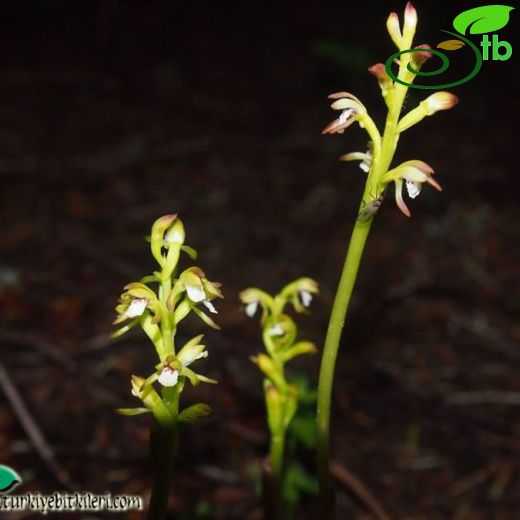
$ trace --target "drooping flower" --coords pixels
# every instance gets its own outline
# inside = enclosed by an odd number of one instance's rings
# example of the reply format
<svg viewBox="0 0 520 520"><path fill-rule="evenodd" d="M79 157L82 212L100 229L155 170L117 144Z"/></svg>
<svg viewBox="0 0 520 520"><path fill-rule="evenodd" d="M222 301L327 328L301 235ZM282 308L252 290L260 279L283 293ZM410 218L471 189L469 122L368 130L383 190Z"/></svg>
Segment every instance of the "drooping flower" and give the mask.
<svg viewBox="0 0 520 520"><path fill-rule="evenodd" d="M264 322L273 306L274 302L272 297L268 294L260 289L253 287L240 291L239 297L241 302L245 305L244 310L248 317L253 317L260 306L262 310L262 316L261 321Z"/></svg>
<svg viewBox="0 0 520 520"><path fill-rule="evenodd" d="M248 317L253 317L256 313L257 310L259 306L259 302L260 301L256 300L248 303L245 307L245 312Z"/></svg>
<svg viewBox="0 0 520 520"><path fill-rule="evenodd" d="M124 314L127 318L131 319L142 315L146 308L147 304L147 300L144 298L133 298L130 303Z"/></svg>
<svg viewBox="0 0 520 520"><path fill-rule="evenodd" d="M385 65L382 63L376 63L368 68L368 71L376 77L383 96L386 102L386 97L389 91L393 84L392 80L386 71Z"/></svg>
<svg viewBox="0 0 520 520"><path fill-rule="evenodd" d="M353 95L347 92L340 92L329 95L328 98L336 100L331 104L332 109L341 111L339 117L327 125L322 132L322 134L328 134L343 133L345 129L349 127L352 123L358 120L360 116L366 114L366 109L359 99Z"/></svg>
<svg viewBox="0 0 520 520"><path fill-rule="evenodd" d="M311 278L307 277L303 277L287 285L282 292L283 297L291 302L296 312L303 313L308 308L315 294L318 294L319 290L317 282Z"/></svg>
<svg viewBox="0 0 520 520"><path fill-rule="evenodd" d="M212 313L216 314L217 310L210 301L216 298L222 298L223 296L220 290L221 283L208 281L203 271L195 266L184 271L179 278L179 279L184 290L185 290L190 301L194 303L201 303Z"/></svg>
<svg viewBox="0 0 520 520"><path fill-rule="evenodd" d="M365 153L359 152L353 152L343 155L338 159L345 162L360 160L359 168L365 172L365 174L369 172L372 164L373 158L372 151L370 147Z"/></svg>
<svg viewBox="0 0 520 520"><path fill-rule="evenodd" d="M402 193L403 185L405 185L407 190L408 196L413 199L417 197L420 193L424 183L428 183L439 191L443 191L441 187L433 178L434 171L430 166L422 161L416 160L412 160L404 163L386 173L382 180L385 185L391 182L395 182L395 196L397 205L404 215L410 218L411 214L403 199Z"/></svg>
<svg viewBox="0 0 520 520"><path fill-rule="evenodd" d="M206 358L208 355L205 345L200 343L204 335L200 335L193 338L184 345L177 355L169 355L160 363L156 367L156 372L146 379L141 386L150 385L156 381L166 387L174 387L179 381L179 377L187 377L194 386L201 382L212 383L216 383L216 381L199 374L188 368L191 364L200 359Z"/></svg>
<svg viewBox="0 0 520 520"><path fill-rule="evenodd" d="M154 292L143 283L136 282L130 284L125 287L125 292L121 295L119 304L116 308L118 315L113 324L117 324L143 316L148 308L154 316L154 323L160 322L160 305Z"/></svg>

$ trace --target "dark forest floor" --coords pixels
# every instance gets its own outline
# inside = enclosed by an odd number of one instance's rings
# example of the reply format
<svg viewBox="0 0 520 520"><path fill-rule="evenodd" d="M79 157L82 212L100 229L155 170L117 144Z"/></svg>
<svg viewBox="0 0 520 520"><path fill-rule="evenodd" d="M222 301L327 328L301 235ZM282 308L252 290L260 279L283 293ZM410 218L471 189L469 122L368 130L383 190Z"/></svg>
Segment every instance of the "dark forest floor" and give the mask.
<svg viewBox="0 0 520 520"><path fill-rule="evenodd" d="M237 292L252 284L274 291L293 278L308 274L320 282L321 295L301 324L301 334L321 344L363 178L357 166L336 163L338 155L364 145L360 130L352 129L343 137L322 137L319 130L333 117L324 98L333 90L354 90L371 106L379 104L376 87L359 66L363 79L352 79L296 44L305 40L310 22L304 15L300 38L289 44L277 28L271 48L260 48L257 62L232 51L240 35L225 37L218 31L188 45L196 14L175 37L179 45L174 56L158 53L152 45L131 58L115 29L115 45L96 39L78 60L58 39L37 58L5 58L0 89L0 226L0 339L2 362L61 466L84 491L147 495L152 475L147 456L148 418L123 418L113 409L133 404L128 377L151 372L154 361L150 345L138 334L111 343L107 339L121 287L154 269L144 238L153 220L162 214L178 212L209 279L223 282L225 298L219 305L220 332L207 332L209 354L205 372L221 381L217 388L187 389L186 401L206 400L216 409L214 417L184 434L171 508L191 518L259 518L254 479L267 442L260 377L249 357L261 348L257 325L241 313ZM356 474L394 519L518 519L520 507L520 339L518 286L520 281L518 178L512 179L513 161L504 152L514 141L498 112L519 107L512 92L483 106L478 101L490 88L484 77L479 91L459 89L460 109L438 115L403 137L402 158L420 158L433 165L444 190L440 195L427 190L411 206L414 218L407 220L398 211L389 192L372 232L343 341L335 386L334 459L338 469ZM23 490L53 491L64 488L29 441L10 403L0 404L0 463L14 466L24 477ZM369 511L345 482L337 481L338 518L371 519ZM317 357L295 363L315 383L319 365ZM194 318L184 328L187 337L204 329ZM484 140L478 125L484 118L490 124ZM312 469L312 453L302 457ZM259 25L269 31L266 14ZM149 64L146 49L156 57Z"/></svg>

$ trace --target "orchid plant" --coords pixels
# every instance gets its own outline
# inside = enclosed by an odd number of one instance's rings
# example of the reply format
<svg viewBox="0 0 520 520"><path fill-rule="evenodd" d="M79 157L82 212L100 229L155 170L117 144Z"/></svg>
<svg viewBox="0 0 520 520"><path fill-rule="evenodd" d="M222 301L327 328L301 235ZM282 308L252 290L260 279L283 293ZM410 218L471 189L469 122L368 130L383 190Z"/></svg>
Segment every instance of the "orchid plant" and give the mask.
<svg viewBox="0 0 520 520"><path fill-rule="evenodd" d="M435 171L429 165L418 159L409 160L391 168L400 135L429 115L451 108L459 102L455 95L442 91L433 93L406 114L402 115L403 104L409 87L419 73L422 66L431 56L427 44L412 47L417 24L417 11L410 2L405 9L402 29L397 13L390 13L387 22L387 30L394 44L401 52L397 64L399 68L396 82L390 77L384 64L378 63L368 69L377 79L387 110L387 115L383 133L381 134L363 103L351 93L341 92L330 95L333 109L339 112L338 117L323 129L323 134L341 134L355 122L366 131L370 140L367 151L350 153L340 157L341 161L360 161L360 168L367 175L364 190L348 248L347 254L332 309L325 342L320 371L317 405L318 457L321 499L323 505L330 503L331 492L329 470L330 420L331 398L336 359L342 331L364 248L373 220L381 205L388 186L393 183L395 187L395 198L397 206L404 215L410 217L411 213L403 197L403 186L411 199L415 199L420 193L424 184L428 184L440 192L441 188L433 176Z"/></svg>
<svg viewBox="0 0 520 520"><path fill-rule="evenodd" d="M126 286L116 309L118 315L114 323L121 326L112 336L117 337L136 327L140 327L154 345L158 361L152 374L145 378L135 375L131 376L131 393L142 402L142 407L118 409L119 413L130 416L151 413L156 421L151 437L152 453L155 458L156 474L150 502L149 520L160 520L165 518L173 466L177 447L179 425L192 423L211 414L211 408L202 402L180 410L180 397L188 380L194 386L202 382L215 385L216 381L192 370L191 365L209 355L202 341L203 335L198 335L188 341L180 348L176 347L176 336L179 324L191 313L195 314L211 327L218 329L217 325L205 310L213 314L217 313L212 300L222 297L219 283L209 282L201 268L191 266L178 274L178 266L181 252L185 253L195 261L197 252L185 244L185 231L182 221L175 215L165 215L155 221L152 227L150 241L152 254L160 268L152 274Z"/></svg>
<svg viewBox="0 0 520 520"><path fill-rule="evenodd" d="M270 432L270 447L268 461L268 473L271 479L264 479L264 499L267 517L272 518L285 518L282 491L284 483L284 459L287 431L298 408L298 397L297 386L288 381L285 372L285 366L287 362L300 355L316 353L316 347L312 342L297 340L297 326L293 319L285 312L287 306L291 305L297 313L304 313L310 305L314 295L318 293L318 284L310 278L300 278L288 284L274 297L257 288L247 288L239 294L247 316L254 317L259 311L265 353L261 353L251 358L265 377L263 384L267 415L267 420Z"/></svg>

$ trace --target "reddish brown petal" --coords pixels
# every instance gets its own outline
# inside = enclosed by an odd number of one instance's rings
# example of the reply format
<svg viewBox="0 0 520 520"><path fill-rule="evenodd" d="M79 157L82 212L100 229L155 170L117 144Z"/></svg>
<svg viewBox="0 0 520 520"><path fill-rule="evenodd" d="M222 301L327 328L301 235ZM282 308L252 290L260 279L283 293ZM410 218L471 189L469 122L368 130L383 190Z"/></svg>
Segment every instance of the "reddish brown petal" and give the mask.
<svg viewBox="0 0 520 520"><path fill-rule="evenodd" d="M410 218L411 214L403 199L402 195L402 191L403 183L401 182L396 182L395 187L395 195L396 203L398 207L404 215Z"/></svg>
<svg viewBox="0 0 520 520"><path fill-rule="evenodd" d="M381 63L376 63L368 68L368 71L375 76L380 79L384 79L389 78L385 68L385 65Z"/></svg>
<svg viewBox="0 0 520 520"><path fill-rule="evenodd" d="M348 120L343 123L339 124L339 119L336 119L333 121L323 129L322 134L332 134L340 132L346 129L347 128L354 122L355 118L350 117L352 118L346 119Z"/></svg>

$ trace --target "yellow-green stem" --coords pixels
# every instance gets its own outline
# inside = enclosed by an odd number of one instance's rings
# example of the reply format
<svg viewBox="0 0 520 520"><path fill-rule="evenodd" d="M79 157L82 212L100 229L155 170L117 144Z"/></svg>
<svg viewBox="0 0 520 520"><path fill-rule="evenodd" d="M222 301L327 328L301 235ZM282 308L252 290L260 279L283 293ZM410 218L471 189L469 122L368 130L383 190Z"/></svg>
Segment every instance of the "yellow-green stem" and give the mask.
<svg viewBox="0 0 520 520"><path fill-rule="evenodd" d="M318 387L317 410L318 443L317 447L318 453L318 469L321 500L323 504L329 504L331 497L329 470L329 438L331 399L335 366L341 335L362 255L371 226L372 220L365 222L356 221L351 237L345 262L339 283L331 314L322 357Z"/></svg>
<svg viewBox="0 0 520 520"><path fill-rule="evenodd" d="M317 403L318 457L318 470L320 489L320 514L327 516L330 512L332 504L332 492L329 468L330 442L330 415L333 384L336 360L342 332L364 249L376 211L366 219L357 218L352 233L331 313L322 356L319 379ZM381 184L381 179L391 165L399 136L397 125L407 87L396 84L393 89L379 156L375 155L373 167L369 173L360 205L360 212L369 203L380 196L384 188ZM405 66L404 62L401 69Z"/></svg>
<svg viewBox="0 0 520 520"><path fill-rule="evenodd" d="M148 520L161 520L166 519L168 499L170 491L174 464L176 456L178 437L178 422L180 390L178 385L174 387L162 387L162 399L171 414L168 423L161 422L156 425L151 434L151 449L154 462L155 472L148 515ZM172 327L171 320L167 313L166 303L171 287L170 278L162 281L160 289L160 301L165 313L160 323L163 349L162 355L163 359L168 355L174 355L175 351L174 340L174 331Z"/></svg>

